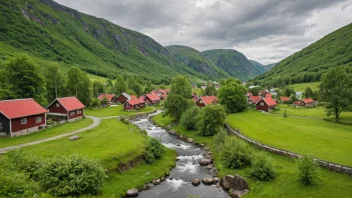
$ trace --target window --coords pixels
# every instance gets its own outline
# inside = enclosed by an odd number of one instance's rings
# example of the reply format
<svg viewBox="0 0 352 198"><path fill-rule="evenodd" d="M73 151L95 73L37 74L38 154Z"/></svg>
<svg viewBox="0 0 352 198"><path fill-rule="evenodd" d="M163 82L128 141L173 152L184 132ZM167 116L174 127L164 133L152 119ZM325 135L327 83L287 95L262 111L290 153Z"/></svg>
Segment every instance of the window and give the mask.
<svg viewBox="0 0 352 198"><path fill-rule="evenodd" d="M21 120L21 124L27 124L27 118L22 118Z"/></svg>
<svg viewBox="0 0 352 198"><path fill-rule="evenodd" d="M39 116L37 117L36 118L36 123L41 123L42 122L42 118L43 117Z"/></svg>
<svg viewBox="0 0 352 198"><path fill-rule="evenodd" d="M0 123L0 131L2 131L3 127L2 123Z"/></svg>
<svg viewBox="0 0 352 198"><path fill-rule="evenodd" d="M56 107L60 107L60 105L58 101L56 104Z"/></svg>
<svg viewBox="0 0 352 198"><path fill-rule="evenodd" d="M260 106L264 106L264 102L262 102L261 101Z"/></svg>
<svg viewBox="0 0 352 198"><path fill-rule="evenodd" d="M70 114L70 116L75 116L75 112L73 110Z"/></svg>
<svg viewBox="0 0 352 198"><path fill-rule="evenodd" d="M77 114L81 114L83 112L81 110L77 110Z"/></svg>

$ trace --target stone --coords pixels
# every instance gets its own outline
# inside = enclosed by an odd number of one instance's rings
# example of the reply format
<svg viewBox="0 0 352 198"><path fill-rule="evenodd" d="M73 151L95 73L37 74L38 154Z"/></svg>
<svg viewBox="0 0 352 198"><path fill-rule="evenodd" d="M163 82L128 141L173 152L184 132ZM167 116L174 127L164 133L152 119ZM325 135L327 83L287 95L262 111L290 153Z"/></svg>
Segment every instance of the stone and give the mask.
<svg viewBox="0 0 352 198"><path fill-rule="evenodd" d="M149 183L146 185L147 189L151 189L150 188L154 187L154 185L155 184Z"/></svg>
<svg viewBox="0 0 352 198"><path fill-rule="evenodd" d="M190 138L186 141L189 143L193 143L193 139L191 138Z"/></svg>
<svg viewBox="0 0 352 198"><path fill-rule="evenodd" d="M182 135L180 135L179 138L181 138L181 139L185 137Z"/></svg>
<svg viewBox="0 0 352 198"><path fill-rule="evenodd" d="M212 160L211 159L203 158L202 158L199 163L200 163L200 165L204 166L208 165L212 163Z"/></svg>
<svg viewBox="0 0 352 198"><path fill-rule="evenodd" d="M202 179L202 183L206 185L212 185L214 182L213 178L207 177L206 177Z"/></svg>
<svg viewBox="0 0 352 198"><path fill-rule="evenodd" d="M244 191L244 190L249 188L248 185L247 181L242 177L239 175L234 175L236 176L231 175L227 175L223 177L222 181L222 185L225 190L228 190L232 188L233 190L240 191Z"/></svg>
<svg viewBox="0 0 352 198"><path fill-rule="evenodd" d="M69 140L74 141L79 139L81 138L77 135L75 135L70 137L69 136Z"/></svg>
<svg viewBox="0 0 352 198"><path fill-rule="evenodd" d="M174 178L173 177L169 177L169 180L173 180Z"/></svg>
<svg viewBox="0 0 352 198"><path fill-rule="evenodd" d="M217 188L220 188L221 186L219 181L216 185Z"/></svg>
<svg viewBox="0 0 352 198"><path fill-rule="evenodd" d="M160 179L157 179L152 182L154 183L152 184L157 185L161 183Z"/></svg>
<svg viewBox="0 0 352 198"><path fill-rule="evenodd" d="M213 164L209 164L208 166L207 164L207 169L212 169L213 168Z"/></svg>
<svg viewBox="0 0 352 198"><path fill-rule="evenodd" d="M243 195L247 193L248 193L248 189L247 191L246 189L242 191L236 190L235 191L232 187L229 191L230 196L233 198L239 198Z"/></svg>
<svg viewBox="0 0 352 198"><path fill-rule="evenodd" d="M209 147L204 147L204 149L205 151L209 151Z"/></svg>
<svg viewBox="0 0 352 198"><path fill-rule="evenodd" d="M160 180L162 182L166 180L165 177L161 177Z"/></svg>
<svg viewBox="0 0 352 198"><path fill-rule="evenodd" d="M168 172L164 174L166 175L165 176L167 177L171 174Z"/></svg>
<svg viewBox="0 0 352 198"><path fill-rule="evenodd" d="M208 154L206 154L205 153L204 158L211 159L213 158Z"/></svg>
<svg viewBox="0 0 352 198"><path fill-rule="evenodd" d="M220 182L220 178L218 177L214 177L214 183L217 184Z"/></svg>
<svg viewBox="0 0 352 198"><path fill-rule="evenodd" d="M138 196L139 193L137 189L134 188L127 190L127 194L126 192L127 197L134 197Z"/></svg>
<svg viewBox="0 0 352 198"><path fill-rule="evenodd" d="M201 147L204 147L206 145L204 144L200 144Z"/></svg>
<svg viewBox="0 0 352 198"><path fill-rule="evenodd" d="M197 186L200 184L200 180L196 178L197 179L193 179L192 181L192 185Z"/></svg>

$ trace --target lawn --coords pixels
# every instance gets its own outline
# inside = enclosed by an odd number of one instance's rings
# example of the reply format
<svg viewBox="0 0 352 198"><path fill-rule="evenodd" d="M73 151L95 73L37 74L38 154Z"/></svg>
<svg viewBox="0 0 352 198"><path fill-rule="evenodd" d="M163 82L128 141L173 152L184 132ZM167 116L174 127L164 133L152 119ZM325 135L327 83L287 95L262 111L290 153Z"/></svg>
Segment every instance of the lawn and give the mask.
<svg viewBox="0 0 352 198"><path fill-rule="evenodd" d="M87 118L71 123L67 123L63 124L50 128L37 132L26 135L21 136L12 138L0 138L0 148L26 143L51 137L74 131L88 126L92 124L93 122L91 119Z"/></svg>
<svg viewBox="0 0 352 198"><path fill-rule="evenodd" d="M233 128L239 128L243 134L253 139L266 144L298 153L311 155L325 160L350 166L352 166L352 160L351 156L352 150L352 126L347 125L343 125L316 119L293 117L288 116L286 119L282 116L260 113L262 112L248 111L243 113L231 114L228 116L227 121Z"/></svg>
<svg viewBox="0 0 352 198"><path fill-rule="evenodd" d="M114 107L101 108L97 109L86 109L84 110L84 114L90 116L101 117L120 116L122 116L134 114L144 112L152 112L154 109L154 107L148 106L140 110L130 111L124 111L123 106L121 105Z"/></svg>
<svg viewBox="0 0 352 198"><path fill-rule="evenodd" d="M352 181L352 177L344 174L334 173L324 169L318 169L316 184L308 187L301 184L298 179L297 170L297 165L295 160L290 158L276 155L272 155L273 163L275 169L277 173L277 177L273 181L267 182L259 182L248 178L250 168L240 169L230 169L222 166L220 159L219 161L220 154L212 149L212 137L206 137L198 135L195 131L186 131L182 126L177 126L173 129L183 135L194 138L198 142L209 145L215 158L215 163L221 177L227 174L239 174L245 177L249 183L251 190L247 195L243 196L244 198L255 197L283 197L287 198L306 197L315 197L320 198L327 197L331 197L332 193L335 197L348 198L352 193L352 189L350 185ZM251 152L255 155L263 151L261 151L253 147L249 147ZM172 123L172 119L169 118L169 123L166 123L167 119L163 118L163 125L168 125ZM158 115L152 118L159 123L162 117ZM230 138L236 138L235 136Z"/></svg>
<svg viewBox="0 0 352 198"><path fill-rule="evenodd" d="M103 83L106 83L108 79L104 77L98 76L91 74L87 73L88 78L93 82L96 81Z"/></svg>
<svg viewBox="0 0 352 198"><path fill-rule="evenodd" d="M304 92L307 87L309 87L313 89L313 91L318 90L319 90L319 84L321 83L317 82L311 82L313 83L309 83L293 84L288 86L293 87L296 92Z"/></svg>

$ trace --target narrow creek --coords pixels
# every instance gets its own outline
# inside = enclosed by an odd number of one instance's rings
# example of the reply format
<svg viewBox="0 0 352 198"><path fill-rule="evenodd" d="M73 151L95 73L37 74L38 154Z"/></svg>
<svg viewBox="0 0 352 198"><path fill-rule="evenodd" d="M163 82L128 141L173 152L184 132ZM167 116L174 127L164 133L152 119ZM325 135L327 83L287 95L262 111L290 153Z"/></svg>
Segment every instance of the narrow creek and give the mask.
<svg viewBox="0 0 352 198"><path fill-rule="evenodd" d="M142 130L146 130L148 135L157 139L165 146L176 151L178 160L175 168L170 171L170 177L160 184L151 188L151 189L140 192L138 197L145 198L171 198L178 197L183 198L191 196L197 196L200 198L219 198L228 197L228 195L222 188L218 188L214 185L208 186L201 183L199 186L193 186L191 182L193 179L197 178L201 180L205 177L213 177L205 166L200 166L199 161L203 156L206 151L193 143L185 142L170 134L162 128L156 126L147 119L150 117L158 114L162 112L157 110L157 112L149 115L148 118L137 118L131 121Z"/></svg>

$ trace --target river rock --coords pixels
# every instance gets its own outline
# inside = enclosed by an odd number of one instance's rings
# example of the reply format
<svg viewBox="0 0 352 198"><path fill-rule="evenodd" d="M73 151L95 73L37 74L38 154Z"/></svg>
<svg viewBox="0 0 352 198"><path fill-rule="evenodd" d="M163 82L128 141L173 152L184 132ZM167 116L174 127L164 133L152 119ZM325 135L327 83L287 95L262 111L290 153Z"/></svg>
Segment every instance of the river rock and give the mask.
<svg viewBox="0 0 352 198"><path fill-rule="evenodd" d="M208 154L204 154L204 158L211 159L213 158Z"/></svg>
<svg viewBox="0 0 352 198"><path fill-rule="evenodd" d="M207 164L207 169L212 169L213 168L213 164L209 164L208 166Z"/></svg>
<svg viewBox="0 0 352 198"><path fill-rule="evenodd" d="M212 160L211 159L203 158L202 158L199 163L200 163L200 165L204 166L208 165L212 163Z"/></svg>
<svg viewBox="0 0 352 198"><path fill-rule="evenodd" d="M219 183L220 179L219 177L214 177L214 184L218 184Z"/></svg>
<svg viewBox="0 0 352 198"><path fill-rule="evenodd" d="M192 185L197 186L200 184L200 180L198 179L193 179L192 181Z"/></svg>
<svg viewBox="0 0 352 198"><path fill-rule="evenodd" d="M229 191L230 196L233 198L240 198L242 195L247 193L249 191L246 189L242 191L236 190L235 190L231 188Z"/></svg>
<svg viewBox="0 0 352 198"><path fill-rule="evenodd" d="M206 177L202 179L202 183L206 185L212 185L214 182L213 178L207 177Z"/></svg>
<svg viewBox="0 0 352 198"><path fill-rule="evenodd" d="M191 138L190 137L187 141L187 142L192 143L193 143L193 139Z"/></svg>
<svg viewBox="0 0 352 198"><path fill-rule="evenodd" d="M160 180L161 182L166 180L165 177L161 177Z"/></svg>
<svg viewBox="0 0 352 198"><path fill-rule="evenodd" d="M209 151L209 147L204 147L204 149L205 151Z"/></svg>
<svg viewBox="0 0 352 198"><path fill-rule="evenodd" d="M222 185L224 189L228 190L232 188L233 190L240 191L245 191L243 190L248 189L248 184L246 180L242 177L241 176L236 174L235 176L231 175L227 175L223 177L222 181Z"/></svg>
<svg viewBox="0 0 352 198"><path fill-rule="evenodd" d="M75 135L70 137L69 136L69 140L74 141L79 139L81 138L77 135Z"/></svg>
<svg viewBox="0 0 352 198"><path fill-rule="evenodd" d="M161 183L160 179L157 179L152 182L154 183L152 184L157 185Z"/></svg>
<svg viewBox="0 0 352 198"><path fill-rule="evenodd" d="M168 172L164 174L166 175L165 176L167 177L171 174Z"/></svg>
<svg viewBox="0 0 352 198"><path fill-rule="evenodd" d="M137 189L134 188L127 190L127 194L126 192L127 197L133 197L138 196L139 193Z"/></svg>

